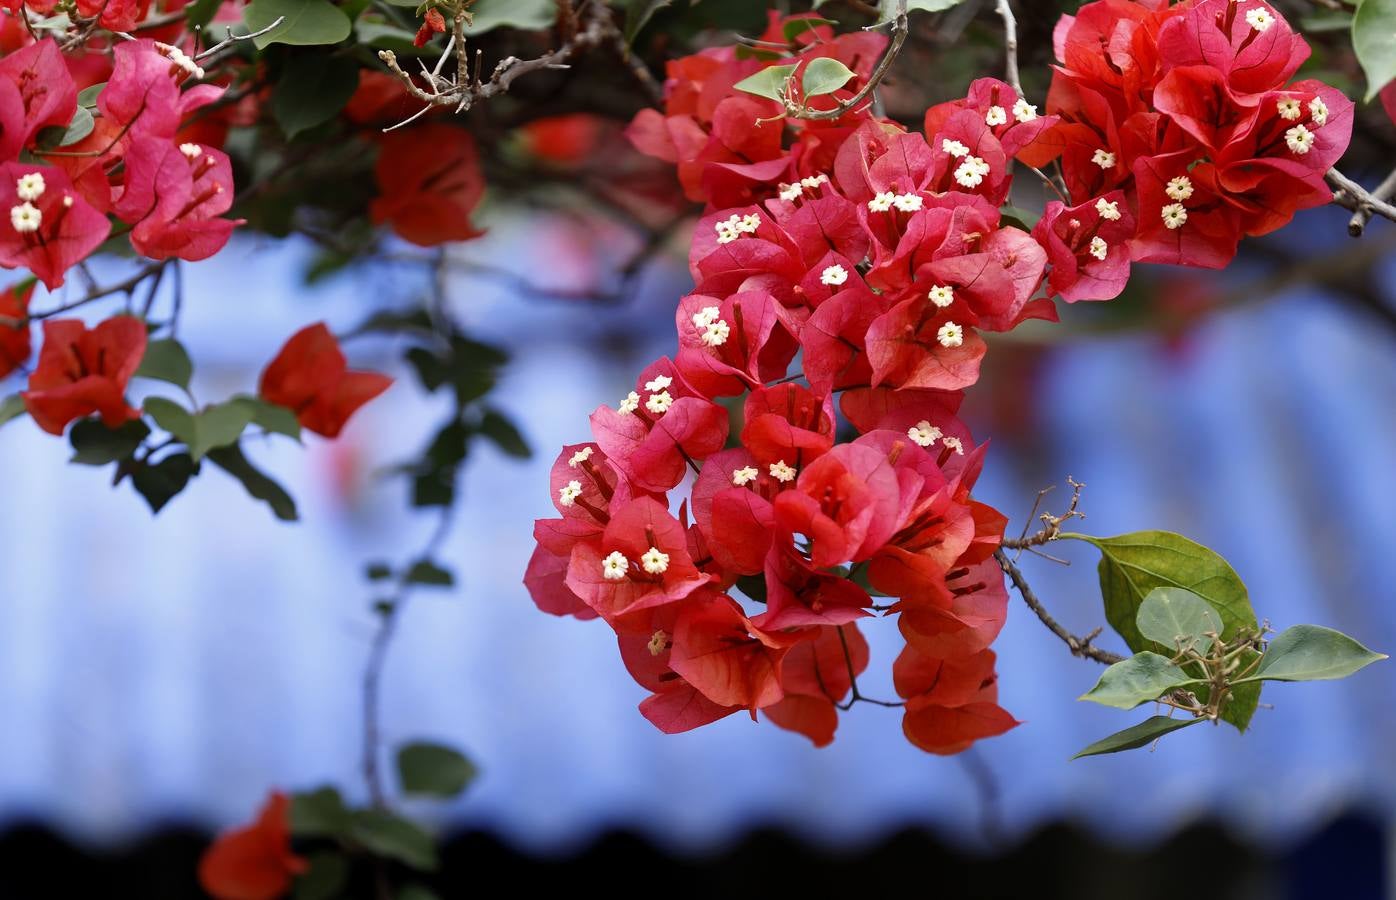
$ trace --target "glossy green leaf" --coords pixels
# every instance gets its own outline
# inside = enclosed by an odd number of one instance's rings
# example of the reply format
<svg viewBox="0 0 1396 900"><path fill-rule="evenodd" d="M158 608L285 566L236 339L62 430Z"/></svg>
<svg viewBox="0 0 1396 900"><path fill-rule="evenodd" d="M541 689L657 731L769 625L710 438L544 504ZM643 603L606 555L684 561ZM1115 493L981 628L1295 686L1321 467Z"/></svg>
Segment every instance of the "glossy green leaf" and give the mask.
<svg viewBox="0 0 1396 900"><path fill-rule="evenodd" d="M1238 681L1264 680L1287 681L1333 680L1346 677L1387 656L1370 650L1352 638L1338 631L1317 625L1298 625L1287 629L1270 642L1254 674Z"/></svg>
<svg viewBox="0 0 1396 900"><path fill-rule="evenodd" d="M473 23L464 30L467 36L476 36L499 27L510 27L533 31L549 28L554 24L557 14L556 0L477 0L471 8Z"/></svg>
<svg viewBox="0 0 1396 900"><path fill-rule="evenodd" d="M27 410L21 396L17 392L0 399L0 425L3 425L25 414Z"/></svg>
<svg viewBox="0 0 1396 900"><path fill-rule="evenodd" d="M907 7L908 13L915 11L932 12L939 12L957 6L965 0L908 0ZM880 7L879 23L890 22L895 18L898 6L897 0L882 0Z"/></svg>
<svg viewBox="0 0 1396 900"><path fill-rule="evenodd" d="M352 22L345 13L328 0L254 0L245 10L245 22L249 33L262 30L282 18L281 23L268 32L253 39L258 50L277 43L293 45L325 45L338 43L350 36Z"/></svg>
<svg viewBox="0 0 1396 900"><path fill-rule="evenodd" d="M1358 59L1367 78L1367 89L1365 100L1370 101L1390 82L1396 78L1396 0L1361 0L1352 21L1352 42Z"/></svg>
<svg viewBox="0 0 1396 900"><path fill-rule="evenodd" d="M298 517L295 502L280 485L259 470L248 461L237 444L210 450L207 455L208 459L238 479L250 495L267 503L276 517L284 521L295 521Z"/></svg>
<svg viewBox="0 0 1396 900"><path fill-rule="evenodd" d="M307 130L329 121L338 115L353 95L359 83L359 66L353 59L312 52L295 54L288 60L272 93L272 113L288 140Z"/></svg>
<svg viewBox="0 0 1396 900"><path fill-rule="evenodd" d="M1204 655L1213 643L1208 632L1221 633L1222 621L1219 613L1197 594L1180 588L1160 587L1150 592L1141 603L1136 618L1136 626L1143 637L1174 651L1189 647Z"/></svg>
<svg viewBox="0 0 1396 900"><path fill-rule="evenodd" d="M162 381L173 384L187 391L192 377L193 367L192 362L187 352L180 342L172 338L150 341L135 376Z"/></svg>
<svg viewBox="0 0 1396 900"><path fill-rule="evenodd" d="M97 417L76 421L69 433L69 440L75 452L70 461L77 464L101 466L131 457L150 432L149 427L140 419L127 422L116 428L109 428Z"/></svg>
<svg viewBox="0 0 1396 900"><path fill-rule="evenodd" d="M410 821L385 810L368 809L353 814L350 834L355 841L379 856L398 861L418 870L429 871L437 867L435 844L431 837L417 825Z"/></svg>
<svg viewBox="0 0 1396 900"><path fill-rule="evenodd" d="M1154 716L1139 724L1108 736L1088 746L1076 754L1073 759L1089 756L1114 753L1146 746L1161 737L1172 732L1207 721L1203 718L1171 718L1164 716Z"/></svg>
<svg viewBox="0 0 1396 900"><path fill-rule="evenodd" d="M132 466L130 474L133 486L147 502L153 513L159 513L165 505L185 488L191 478L198 470L198 465L189 453L172 453L155 464L144 463Z"/></svg>
<svg viewBox="0 0 1396 900"><path fill-rule="evenodd" d="M1108 667L1093 688L1078 699L1121 709L1132 709L1143 703L1152 701L1175 689L1189 684L1193 679L1167 658L1149 651L1145 651Z"/></svg>
<svg viewBox="0 0 1396 900"><path fill-rule="evenodd" d="M402 746L397 752L397 764L400 782L403 792L411 794L423 794L441 797L452 797L461 793L471 782L477 774L476 768L471 761L458 751L448 746L427 742L413 742Z"/></svg>
<svg viewBox="0 0 1396 900"><path fill-rule="evenodd" d="M1183 588L1196 594L1218 612L1223 624L1222 639L1230 639L1240 629L1258 630L1258 624L1244 584L1228 563L1213 551L1182 536L1166 531L1145 531L1104 538L1075 534L1062 534L1063 538L1082 540L1095 545L1102 555L1098 570L1106 618L1133 651L1151 650L1168 655L1175 649L1149 640L1140 633L1137 623L1138 610L1145 597L1157 587ZM1222 718L1244 732L1258 704L1260 692L1258 683L1238 686L1222 708Z"/></svg>
<svg viewBox="0 0 1396 900"><path fill-rule="evenodd" d="M797 67L794 63L785 65L767 67L733 85L735 89L781 102L786 94L788 81Z"/></svg>
<svg viewBox="0 0 1396 900"><path fill-rule="evenodd" d="M351 814L337 788L327 786L311 791L292 793L290 807L290 824L292 833L298 836L332 837L347 834L351 825Z"/></svg>
<svg viewBox="0 0 1396 900"><path fill-rule="evenodd" d="M835 93L854 77L855 73L839 60L827 57L817 57L807 64L802 77L802 93L805 98Z"/></svg>
<svg viewBox="0 0 1396 900"><path fill-rule="evenodd" d="M106 81L92 85L79 92L78 97L78 104L83 107L92 108L96 106L98 96L106 86Z"/></svg>

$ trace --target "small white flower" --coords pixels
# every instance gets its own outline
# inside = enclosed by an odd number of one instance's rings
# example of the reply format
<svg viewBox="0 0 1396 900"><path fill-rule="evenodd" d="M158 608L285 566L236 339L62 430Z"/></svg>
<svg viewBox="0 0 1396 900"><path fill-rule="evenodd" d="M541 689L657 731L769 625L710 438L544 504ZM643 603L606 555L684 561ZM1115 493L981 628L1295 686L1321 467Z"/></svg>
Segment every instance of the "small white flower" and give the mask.
<svg viewBox="0 0 1396 900"><path fill-rule="evenodd" d="M582 492L582 486L579 480L570 480L568 484L559 489L558 498L559 504L564 507L570 507L574 505L576 498L580 496Z"/></svg>
<svg viewBox="0 0 1396 900"><path fill-rule="evenodd" d="M770 475L780 482L787 483L794 480L796 476L796 470L787 465L782 459L768 466Z"/></svg>
<svg viewBox="0 0 1396 900"><path fill-rule="evenodd" d="M613 551L602 560L603 573L604 579L615 581L621 580L625 578L629 568L629 561L620 551Z"/></svg>
<svg viewBox="0 0 1396 900"><path fill-rule="evenodd" d="M994 127L1007 123L1007 113L1002 106L994 105L989 108L985 115L985 122L987 126Z"/></svg>
<svg viewBox="0 0 1396 900"><path fill-rule="evenodd" d="M663 374L657 376L644 384L645 389L652 392L664 390L672 385L673 381L671 377Z"/></svg>
<svg viewBox="0 0 1396 900"><path fill-rule="evenodd" d="M197 160L202 154L202 149L200 144L189 142L179 144L179 150L186 158L192 162Z"/></svg>
<svg viewBox="0 0 1396 900"><path fill-rule="evenodd" d="M966 156L954 172L954 178L957 183L964 187L972 189L980 185L991 170L989 165L981 158L974 156Z"/></svg>
<svg viewBox="0 0 1396 900"><path fill-rule="evenodd" d="M893 201L894 206L900 211L909 213L917 211L921 209L923 205L923 198L917 194L902 194L896 196Z"/></svg>
<svg viewBox="0 0 1396 900"><path fill-rule="evenodd" d="M27 201L22 204L13 206L10 211L11 224L18 233L31 233L38 230L42 221L42 212Z"/></svg>
<svg viewBox="0 0 1396 900"><path fill-rule="evenodd" d="M637 392L631 391L621 402L617 408L619 414L624 415L633 413L640 406L640 397Z"/></svg>
<svg viewBox="0 0 1396 900"><path fill-rule="evenodd" d="M707 326L701 337L702 344L709 347L717 347L723 345L730 336L730 327L723 319L718 319Z"/></svg>
<svg viewBox="0 0 1396 900"><path fill-rule="evenodd" d="M800 183L804 188L812 190L817 188L821 185L830 182L829 176L823 172L813 176L809 176L801 179Z"/></svg>
<svg viewBox="0 0 1396 900"><path fill-rule="evenodd" d="M1027 102L1025 98L1019 98L1015 103L1012 109L1013 115L1016 121L1020 123L1025 123L1035 120L1038 116L1038 114L1036 106Z"/></svg>
<svg viewBox="0 0 1396 900"><path fill-rule="evenodd" d="M669 555L652 546L641 558L642 567L648 574L662 574L667 570L670 559Z"/></svg>
<svg viewBox="0 0 1396 900"><path fill-rule="evenodd" d="M937 340L943 347L952 348L962 346L964 337L963 328L955 322L945 322L937 332Z"/></svg>
<svg viewBox="0 0 1396 900"><path fill-rule="evenodd" d="M568 464L570 468L576 468L581 464L590 459L595 449L589 445L575 452L569 459Z"/></svg>
<svg viewBox="0 0 1396 900"><path fill-rule="evenodd" d="M66 208L71 208L74 204L74 196L65 193L62 199L62 205ZM217 186L221 192L221 185Z"/></svg>
<svg viewBox="0 0 1396 900"><path fill-rule="evenodd" d="M952 286L946 285L935 285L928 291L928 299L936 306L940 308L944 308L953 304L954 300L954 291Z"/></svg>
<svg viewBox="0 0 1396 900"><path fill-rule="evenodd" d="M820 280L823 285L830 286L838 286L847 282L848 278L848 272L843 266L836 264L827 267L821 272Z"/></svg>
<svg viewBox="0 0 1396 900"><path fill-rule="evenodd" d="M1302 115L1302 108L1299 100L1294 98L1283 98L1277 101L1277 111L1279 116L1288 121L1297 121Z"/></svg>
<svg viewBox="0 0 1396 900"><path fill-rule="evenodd" d="M1094 151L1091 161L1104 170L1108 170L1116 167L1116 158L1115 154L1102 148Z"/></svg>
<svg viewBox="0 0 1396 900"><path fill-rule="evenodd" d="M759 475L758 470L752 466L746 466L742 468L733 470L731 477L732 484L739 487L755 481Z"/></svg>
<svg viewBox="0 0 1396 900"><path fill-rule="evenodd" d="M46 185L43 175L37 171L21 176L17 181L16 190L20 201L36 201L45 193Z"/></svg>
<svg viewBox="0 0 1396 900"><path fill-rule="evenodd" d="M1275 19L1265 7L1257 7L1246 12L1245 19L1250 26L1258 33L1262 33L1269 29L1274 23Z"/></svg>
<svg viewBox="0 0 1396 900"><path fill-rule="evenodd" d="M1117 202L1104 200L1106 199L1100 197L1095 204L1095 208L1099 216L1103 219L1109 221L1118 221L1121 217Z"/></svg>
<svg viewBox="0 0 1396 900"><path fill-rule="evenodd" d="M884 212L890 210L896 198L895 194L889 191L879 193L873 198L868 201L868 207L870 211L877 212Z"/></svg>
<svg viewBox="0 0 1396 900"><path fill-rule="evenodd" d="M950 139L942 139L942 151L955 158L959 158L968 155L969 151L968 147L959 141Z"/></svg>
<svg viewBox="0 0 1396 900"><path fill-rule="evenodd" d="M705 329L711 324L720 318L720 308L716 306L708 306L702 308L696 313L691 316L691 320L696 330L700 331Z"/></svg>
<svg viewBox="0 0 1396 900"><path fill-rule="evenodd" d="M1326 124L1329 110L1325 102L1320 97L1314 97L1308 104L1312 125L1315 127L1320 127Z"/></svg>
<svg viewBox="0 0 1396 900"><path fill-rule="evenodd" d="M1194 193L1194 186L1188 176L1184 175L1171 179L1165 187L1165 192L1170 199L1180 202L1185 201L1192 197Z"/></svg>
<svg viewBox="0 0 1396 900"><path fill-rule="evenodd" d="M717 236L717 243L724 244L737 240L740 235L729 224L722 222L718 222L715 227Z"/></svg>
<svg viewBox="0 0 1396 900"><path fill-rule="evenodd" d="M743 216L738 226L739 231L749 234L756 233L759 229L761 222L760 215L754 214L748 214Z"/></svg>
<svg viewBox="0 0 1396 900"><path fill-rule="evenodd" d="M803 188L799 182L791 184L781 184L779 187L779 198L784 201L789 202L793 202L802 196Z"/></svg>
<svg viewBox="0 0 1396 900"><path fill-rule="evenodd" d="M1166 227L1170 230L1175 230L1181 227L1188 219L1188 213L1181 203L1172 203L1162 207L1161 212L1162 219Z"/></svg>
<svg viewBox="0 0 1396 900"><path fill-rule="evenodd" d="M963 445L959 438L949 436L942 439L943 445L954 452L958 455L964 455L964 450Z"/></svg>
<svg viewBox="0 0 1396 900"><path fill-rule="evenodd" d="M922 420L906 432L909 438L920 447L929 447L942 437L942 431L926 420Z"/></svg>
<svg viewBox="0 0 1396 900"><path fill-rule="evenodd" d="M652 656L660 656L668 646L668 635L662 630L656 630L648 643L647 648Z"/></svg>
<svg viewBox="0 0 1396 900"><path fill-rule="evenodd" d="M1285 138L1286 144L1291 151L1297 155L1304 155L1308 153L1314 142L1314 134L1301 123L1285 131Z"/></svg>
<svg viewBox="0 0 1396 900"><path fill-rule="evenodd" d="M674 401L667 389L653 394L645 401L645 408L650 412L656 415L663 415L672 405Z"/></svg>
<svg viewBox="0 0 1396 900"><path fill-rule="evenodd" d="M1090 255L1101 261L1107 259L1108 249L1108 245L1101 237L1097 236L1092 238L1089 247L1089 251Z"/></svg>

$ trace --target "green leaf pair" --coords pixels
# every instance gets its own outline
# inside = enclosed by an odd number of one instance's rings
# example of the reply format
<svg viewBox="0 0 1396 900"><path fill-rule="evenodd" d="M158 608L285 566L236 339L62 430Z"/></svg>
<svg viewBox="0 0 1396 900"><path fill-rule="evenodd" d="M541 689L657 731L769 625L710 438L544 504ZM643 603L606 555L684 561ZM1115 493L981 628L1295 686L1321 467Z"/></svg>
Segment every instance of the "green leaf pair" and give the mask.
<svg viewBox="0 0 1396 900"><path fill-rule="evenodd" d="M831 94L843 87L856 74L844 64L833 58L819 57L808 61L801 78L800 95L804 98ZM769 66L735 84L736 89L759 96L782 102L791 97L790 82L799 64L792 63L787 65Z"/></svg>

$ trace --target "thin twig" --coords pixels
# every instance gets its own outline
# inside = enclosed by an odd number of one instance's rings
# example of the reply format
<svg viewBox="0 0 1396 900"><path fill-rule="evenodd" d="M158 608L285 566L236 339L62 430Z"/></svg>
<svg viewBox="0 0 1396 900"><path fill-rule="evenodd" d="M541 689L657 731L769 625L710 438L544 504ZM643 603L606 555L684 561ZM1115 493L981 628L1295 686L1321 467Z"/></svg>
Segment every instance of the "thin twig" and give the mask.
<svg viewBox="0 0 1396 900"><path fill-rule="evenodd" d="M1005 65L1006 79L1016 92L1020 98L1024 97L1019 71L1017 25L1009 0L996 0L997 11L1003 22L1005 34Z"/></svg>
<svg viewBox="0 0 1396 900"><path fill-rule="evenodd" d="M1083 637L1074 635L1052 617L1035 594L1021 571L1003 550L995 550L994 556L1001 568L1014 584L1024 601L1043 623L1067 645L1073 655L1094 660L1108 666L1121 661L1126 657L1093 646L1092 642L1102 629L1098 629Z"/></svg>
<svg viewBox="0 0 1396 900"><path fill-rule="evenodd" d="M1375 191L1369 192L1359 184L1333 168L1326 173L1327 180L1335 189L1332 202L1355 213L1349 223L1349 233L1354 237L1361 237L1370 218L1376 215L1396 222L1396 208L1388 200L1396 190L1396 171L1389 175Z"/></svg>

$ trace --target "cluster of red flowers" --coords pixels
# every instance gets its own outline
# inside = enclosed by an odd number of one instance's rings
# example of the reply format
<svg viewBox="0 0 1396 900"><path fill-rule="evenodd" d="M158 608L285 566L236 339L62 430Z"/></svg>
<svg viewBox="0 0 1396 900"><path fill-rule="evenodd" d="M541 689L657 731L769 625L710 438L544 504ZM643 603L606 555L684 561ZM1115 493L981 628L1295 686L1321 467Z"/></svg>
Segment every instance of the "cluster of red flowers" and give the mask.
<svg viewBox="0 0 1396 900"><path fill-rule="evenodd" d="M629 132L639 149L676 164L685 192L708 205L691 244L690 266L696 287L677 310L678 353L650 365L621 403L592 413L592 442L563 447L550 479L558 518L539 519L525 583L544 612L605 620L616 632L626 668L651 693L639 709L667 733L687 730L744 709L827 744L869 658L858 619L896 615L906 645L891 668L908 739L926 751L950 754L1017 724L998 704L993 642L1004 621L1008 596L994 555L1006 518L970 496L984 453L957 416L964 390L976 382L986 347L980 331L1007 331L1028 318L1056 319L1052 300L1110 299L1123 289L1132 259L1219 266L1232 256L1238 235L1272 229L1299 207L1319 202L1322 174L1346 145L1352 105L1322 84L1282 85L1303 57L1302 43L1264 3L1211 0L1181 5L1101 0L1064 19L1057 33L1062 60L1045 115L1002 80L979 79L964 99L930 109L921 135L854 108L833 120L794 119L783 105L734 87L766 66L794 61L793 84L813 57L834 56L856 75L842 89L808 106L828 110L856 93L883 50L883 38L864 32L835 37L825 25L793 30L792 60L718 48L670 63L666 110L640 113ZM1052 202L1032 234L1001 221L1015 159L1039 167L1059 155L1072 203ZM730 436L727 399L744 396L741 432ZM762 46L785 42L791 20L773 21ZM669 493L688 481L692 492L673 514ZM732 596L733 589L765 607L758 614ZM843 422L858 435L837 441Z"/></svg>

